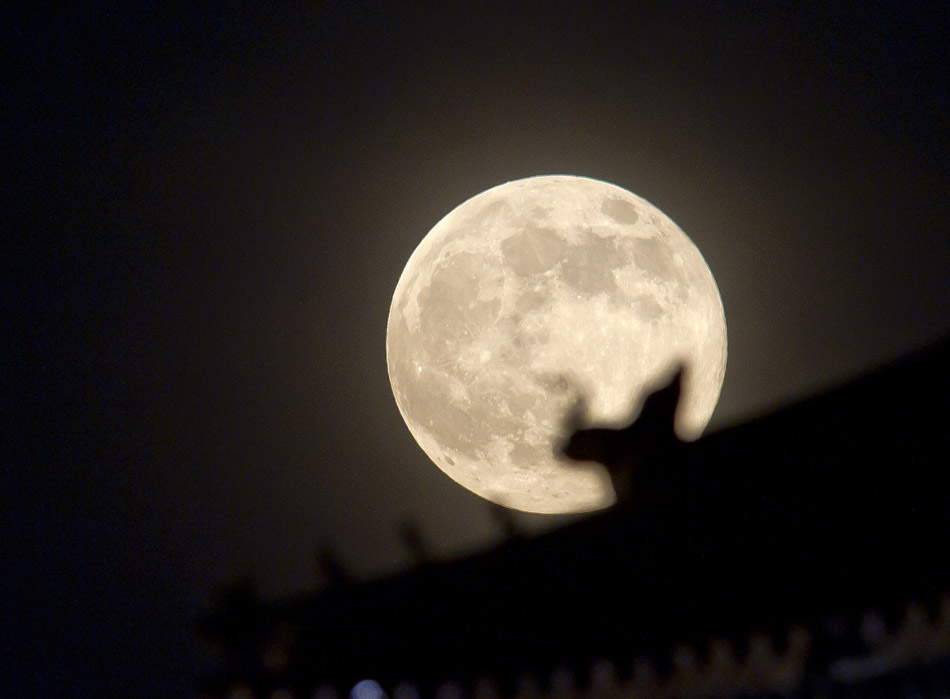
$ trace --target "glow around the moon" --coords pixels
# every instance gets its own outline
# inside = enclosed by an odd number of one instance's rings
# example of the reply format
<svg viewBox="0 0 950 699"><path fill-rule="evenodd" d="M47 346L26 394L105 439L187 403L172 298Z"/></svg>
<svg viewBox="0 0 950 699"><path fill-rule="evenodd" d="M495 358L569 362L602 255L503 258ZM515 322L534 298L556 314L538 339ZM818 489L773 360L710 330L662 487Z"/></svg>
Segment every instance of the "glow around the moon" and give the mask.
<svg viewBox="0 0 950 699"><path fill-rule="evenodd" d="M593 179L561 175L526 178L494 187L464 202L435 225L411 256L396 287L386 331L388 371L397 405L413 436L432 460L455 481L489 500L527 512L558 513L586 511L610 505L615 498L605 471L597 464L578 465L555 454L564 437L564 417L581 397L586 403L588 420L619 425L629 420L638 399L681 359L688 363L685 391L677 417L677 430L685 439L698 437L716 406L725 369L726 338L723 308L716 284L700 252L674 222L647 201L619 187Z"/></svg>

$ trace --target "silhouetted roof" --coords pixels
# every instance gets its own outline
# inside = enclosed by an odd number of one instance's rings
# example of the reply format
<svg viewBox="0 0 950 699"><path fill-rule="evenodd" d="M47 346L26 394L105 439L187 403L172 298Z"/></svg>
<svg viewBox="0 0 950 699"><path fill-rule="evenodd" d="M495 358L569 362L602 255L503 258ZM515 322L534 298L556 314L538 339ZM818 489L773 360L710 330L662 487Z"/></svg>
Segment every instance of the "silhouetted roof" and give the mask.
<svg viewBox="0 0 950 699"><path fill-rule="evenodd" d="M809 630L811 671L824 673L842 653L862 652L855 620L874 609L892 626L913 599L933 606L950 585L947 555L948 497L941 478L948 446L945 402L950 392L950 342L944 341L917 355L831 391L744 424L681 446L665 467L669 482L650 485L667 489L661 507L617 507L531 539L513 539L491 551L444 563L430 563L395 578L341 585L299 599L260 603L260 614L242 615L268 627L258 640L263 648L279 629L289 630L288 660L276 673L295 686L348 685L369 676L389 685L407 679L429 688L449 677L466 683L486 674L507 683L526 671L548 678L555 667L566 667L583 677L593 659L609 658L626 677L636 656L652 656L663 666L677 643L704 648L711 638L725 639L741 650L754 630L764 630L781 649L793 625ZM223 608L205 618L204 633L234 645L233 610ZM255 672L248 664L228 672Z"/></svg>

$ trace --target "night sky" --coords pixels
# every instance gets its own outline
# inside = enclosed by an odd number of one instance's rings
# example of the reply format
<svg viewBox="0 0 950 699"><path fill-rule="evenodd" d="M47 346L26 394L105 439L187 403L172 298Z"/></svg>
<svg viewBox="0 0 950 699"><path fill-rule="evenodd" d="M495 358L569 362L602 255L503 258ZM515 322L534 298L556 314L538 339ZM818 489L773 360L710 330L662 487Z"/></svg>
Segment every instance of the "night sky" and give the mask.
<svg viewBox="0 0 950 699"><path fill-rule="evenodd" d="M4 76L0 83L5 161L2 183L3 343L2 589L0 695L188 695L202 659L192 622L221 586L247 575L268 596L304 590L318 582L313 549L329 545L359 577L397 572L410 563L397 533L410 520L444 557L489 546L502 536L483 502L444 477L415 444L396 409L385 368L385 328L392 293L408 256L432 225L461 201L504 180L562 172L608 180L647 198L676 221L702 251L719 285L728 324L729 356L722 396L710 430L735 424L874 369L950 333L950 86L950 24L943 3L699 3L694 0L639 7L637 3L489 3L465 10L406 3L199 4L74 6L58 14L3 10ZM518 520L533 532L565 520L524 515Z"/></svg>

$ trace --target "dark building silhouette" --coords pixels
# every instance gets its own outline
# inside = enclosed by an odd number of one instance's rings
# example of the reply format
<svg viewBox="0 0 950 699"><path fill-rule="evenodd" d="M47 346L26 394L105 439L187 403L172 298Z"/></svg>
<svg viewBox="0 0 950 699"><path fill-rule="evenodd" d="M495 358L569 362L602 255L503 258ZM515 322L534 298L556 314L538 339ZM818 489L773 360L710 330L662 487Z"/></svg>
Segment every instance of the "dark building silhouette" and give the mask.
<svg viewBox="0 0 950 699"><path fill-rule="evenodd" d="M645 404L640 429L578 431L565 448L582 457L608 459L614 479L623 478L630 495L617 507L532 539L518 536L487 552L444 563L419 554L417 569L390 579L338 584L296 599L257 601L243 588L200 620L200 632L223 648L221 671L202 687L208 696L224 696L238 686L249 696L345 694L359 680L371 678L398 695L641 696L894 696L911 690L928 697L950 684L950 500L946 486L950 341L837 389L686 445L672 438L670 400L677 379ZM408 538L422 552L421 539L410 527Z"/></svg>

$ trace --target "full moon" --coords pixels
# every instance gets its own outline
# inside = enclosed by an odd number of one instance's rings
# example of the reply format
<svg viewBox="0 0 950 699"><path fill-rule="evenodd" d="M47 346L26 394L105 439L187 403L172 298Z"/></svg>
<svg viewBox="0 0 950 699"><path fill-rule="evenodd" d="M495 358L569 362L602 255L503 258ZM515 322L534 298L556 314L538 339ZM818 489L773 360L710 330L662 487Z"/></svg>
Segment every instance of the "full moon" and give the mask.
<svg viewBox="0 0 950 699"><path fill-rule="evenodd" d="M463 487L498 504L533 513L586 512L611 505L616 498L605 470L600 464L571 462L557 452L567 436L565 417L578 405L583 405L585 422L619 425L629 422L645 392L667 377L676 363L685 361L687 372L676 420L676 432L684 439L697 439L710 419L720 393L726 362L726 333L724 311L716 283L699 250L671 219L649 202L618 186L585 177L557 175L525 178L496 186L465 201L440 220L414 250L397 284L389 313L386 345L389 378L398 408L415 440L438 467Z"/></svg>

